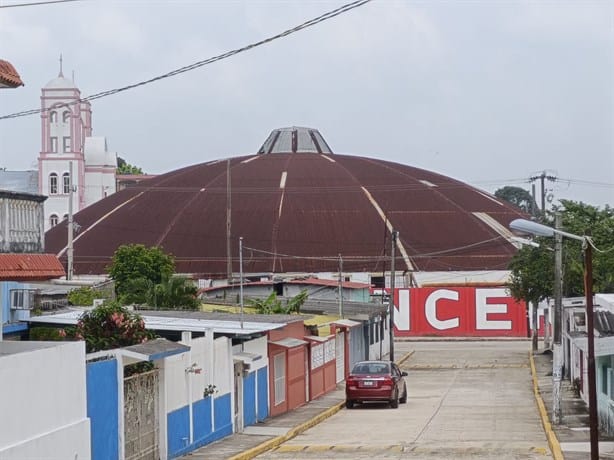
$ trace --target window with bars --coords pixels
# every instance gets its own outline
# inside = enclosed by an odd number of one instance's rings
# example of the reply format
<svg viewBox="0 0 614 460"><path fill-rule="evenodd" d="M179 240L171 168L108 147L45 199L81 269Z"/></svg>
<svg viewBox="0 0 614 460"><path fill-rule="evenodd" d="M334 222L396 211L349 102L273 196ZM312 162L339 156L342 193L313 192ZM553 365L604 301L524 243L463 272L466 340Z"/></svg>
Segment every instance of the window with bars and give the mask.
<svg viewBox="0 0 614 460"><path fill-rule="evenodd" d="M69 194L70 192L70 178L69 173L64 173L62 177L63 179L63 193L65 194Z"/></svg>
<svg viewBox="0 0 614 460"><path fill-rule="evenodd" d="M275 405L278 405L285 401L286 397L285 384L286 365L285 360L285 353L281 353L274 356L274 378L275 400Z"/></svg>
<svg viewBox="0 0 614 460"><path fill-rule="evenodd" d="M58 192L58 177L56 173L51 173L49 177L49 193L52 194L57 194Z"/></svg>

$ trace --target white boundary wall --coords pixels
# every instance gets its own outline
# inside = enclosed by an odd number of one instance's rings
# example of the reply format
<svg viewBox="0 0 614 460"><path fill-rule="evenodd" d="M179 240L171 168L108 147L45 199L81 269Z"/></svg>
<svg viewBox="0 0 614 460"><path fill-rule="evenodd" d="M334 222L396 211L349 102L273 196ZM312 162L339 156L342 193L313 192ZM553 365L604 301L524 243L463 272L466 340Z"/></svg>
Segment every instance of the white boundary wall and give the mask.
<svg viewBox="0 0 614 460"><path fill-rule="evenodd" d="M224 337L212 340L208 330L206 336L193 339L189 342L180 342L191 347L191 351L166 358L164 364L164 374L166 390L166 412L171 412L203 398L203 391L210 383L216 386L216 396L231 392L232 386L230 379L232 375L230 364L232 360L230 345L230 341ZM194 363L193 369L201 372L186 372ZM188 392L191 392L191 402L187 396Z"/></svg>
<svg viewBox="0 0 614 460"><path fill-rule="evenodd" d="M3 341L0 346L0 405L4 422L0 431L0 459L5 460L42 459L90 459L90 423L87 417L85 352L85 342L11 342Z"/></svg>

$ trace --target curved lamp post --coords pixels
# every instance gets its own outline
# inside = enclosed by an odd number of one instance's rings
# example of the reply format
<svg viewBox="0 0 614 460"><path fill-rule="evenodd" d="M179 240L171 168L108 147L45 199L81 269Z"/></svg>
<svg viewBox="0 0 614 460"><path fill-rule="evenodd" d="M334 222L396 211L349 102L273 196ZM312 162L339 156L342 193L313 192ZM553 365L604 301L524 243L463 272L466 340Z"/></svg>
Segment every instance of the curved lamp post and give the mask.
<svg viewBox="0 0 614 460"><path fill-rule="evenodd" d="M512 221L508 226L512 229L527 234L532 234L537 236L550 237L557 235L577 240L582 242L584 251L584 283L586 302L587 328L588 356L587 355L588 367L589 419L590 433L591 460L599 460L598 431L597 403L596 386L596 378L594 344L593 292L592 279L592 247L588 235L580 236L524 219L517 219Z"/></svg>

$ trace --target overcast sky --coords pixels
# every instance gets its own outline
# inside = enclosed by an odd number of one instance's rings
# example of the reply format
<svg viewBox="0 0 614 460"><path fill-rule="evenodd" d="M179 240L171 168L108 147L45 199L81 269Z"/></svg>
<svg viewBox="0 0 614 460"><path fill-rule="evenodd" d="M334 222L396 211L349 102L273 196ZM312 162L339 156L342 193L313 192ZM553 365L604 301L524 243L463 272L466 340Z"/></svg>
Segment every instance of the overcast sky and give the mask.
<svg viewBox="0 0 614 460"><path fill-rule="evenodd" d="M544 171L560 179L548 185L555 199L573 199L598 206L614 205L614 1L409 1L375 0L349 12L302 31L202 68L92 102L94 135L106 136L110 150L148 173L160 173L216 159L255 153L273 128L295 126L318 128L334 152L384 159L439 172L491 192L507 184L531 189L528 178ZM0 9L0 57L13 63L27 86L0 92L0 116L40 106L40 88L57 76L62 52L65 77L73 76L83 96L135 83L267 38L346 3L342 1L130 1L88 0L64 3ZM40 146L40 115L0 121L0 166L12 170L35 169ZM31 0L1 0L0 5L23 3Z"/></svg>

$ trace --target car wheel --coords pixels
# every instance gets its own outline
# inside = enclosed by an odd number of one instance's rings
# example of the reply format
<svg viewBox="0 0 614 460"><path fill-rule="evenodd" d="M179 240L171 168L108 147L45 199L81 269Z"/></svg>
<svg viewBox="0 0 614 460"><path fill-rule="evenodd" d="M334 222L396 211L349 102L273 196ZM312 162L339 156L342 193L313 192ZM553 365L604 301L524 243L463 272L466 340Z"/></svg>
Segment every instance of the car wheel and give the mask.
<svg viewBox="0 0 614 460"><path fill-rule="evenodd" d="M407 390L405 386L404 391L404 392L402 396L399 401L400 403L405 404L407 401Z"/></svg>
<svg viewBox="0 0 614 460"><path fill-rule="evenodd" d="M394 397L390 402L390 407L394 409L398 408L399 404L399 402L398 393L395 393Z"/></svg>
<svg viewBox="0 0 614 460"><path fill-rule="evenodd" d="M352 409L354 406L354 401L350 400L346 400L345 405L347 409Z"/></svg>

